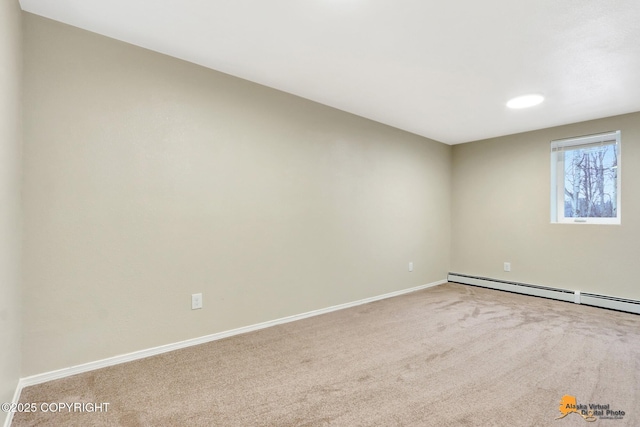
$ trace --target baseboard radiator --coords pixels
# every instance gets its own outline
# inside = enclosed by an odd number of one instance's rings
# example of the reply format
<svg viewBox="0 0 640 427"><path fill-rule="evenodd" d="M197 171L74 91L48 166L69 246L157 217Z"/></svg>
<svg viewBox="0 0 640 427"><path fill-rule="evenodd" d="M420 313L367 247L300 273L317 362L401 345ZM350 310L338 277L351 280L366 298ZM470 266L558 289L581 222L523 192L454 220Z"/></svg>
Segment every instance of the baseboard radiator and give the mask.
<svg viewBox="0 0 640 427"><path fill-rule="evenodd" d="M528 295L541 297L587 305L633 313L640 314L640 301L615 297L582 292L578 291L527 284L482 277L473 276L455 273L448 273L448 281L451 282L476 286Z"/></svg>

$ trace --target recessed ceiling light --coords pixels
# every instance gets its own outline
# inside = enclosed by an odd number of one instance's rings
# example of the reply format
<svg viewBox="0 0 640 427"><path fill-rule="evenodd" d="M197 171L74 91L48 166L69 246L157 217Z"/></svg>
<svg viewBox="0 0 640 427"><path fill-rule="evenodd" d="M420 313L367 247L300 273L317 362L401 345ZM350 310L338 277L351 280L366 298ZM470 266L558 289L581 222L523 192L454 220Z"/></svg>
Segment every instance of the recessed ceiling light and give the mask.
<svg viewBox="0 0 640 427"><path fill-rule="evenodd" d="M507 102L507 107L514 109L518 109L525 108L537 105L543 102L544 98L542 95L536 94L530 94L528 95L520 96L512 99Z"/></svg>

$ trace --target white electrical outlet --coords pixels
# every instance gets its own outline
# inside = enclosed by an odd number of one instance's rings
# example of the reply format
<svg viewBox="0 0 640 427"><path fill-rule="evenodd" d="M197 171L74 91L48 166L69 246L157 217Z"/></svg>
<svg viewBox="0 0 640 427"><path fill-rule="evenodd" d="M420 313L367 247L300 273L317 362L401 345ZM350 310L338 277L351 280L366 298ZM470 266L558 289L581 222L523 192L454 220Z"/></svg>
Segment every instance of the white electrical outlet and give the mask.
<svg viewBox="0 0 640 427"><path fill-rule="evenodd" d="M413 262L409 262L408 269L409 272L412 272L413 270Z"/></svg>
<svg viewBox="0 0 640 427"><path fill-rule="evenodd" d="M504 271L506 272L510 272L511 270L511 266L510 262L504 262Z"/></svg>
<svg viewBox="0 0 640 427"><path fill-rule="evenodd" d="M198 293L196 294L192 294L192 302L191 307L192 305L192 310L199 309L203 308L203 300L202 293Z"/></svg>

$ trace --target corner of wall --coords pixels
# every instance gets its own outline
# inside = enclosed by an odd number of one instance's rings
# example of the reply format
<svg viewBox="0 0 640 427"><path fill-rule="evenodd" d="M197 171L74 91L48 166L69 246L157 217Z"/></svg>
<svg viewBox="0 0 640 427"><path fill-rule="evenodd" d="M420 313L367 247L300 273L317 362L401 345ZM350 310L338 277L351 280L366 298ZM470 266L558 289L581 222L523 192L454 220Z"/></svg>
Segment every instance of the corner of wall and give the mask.
<svg viewBox="0 0 640 427"><path fill-rule="evenodd" d="M0 61L5 69L0 78L0 201L0 283L0 345L3 349L0 353L0 402L10 402L15 398L18 388L21 365L21 275L20 271L21 257L21 193L22 97L22 22L20 6L17 0L0 2L0 37L3 41L0 45ZM0 411L0 424L10 423L11 415Z"/></svg>

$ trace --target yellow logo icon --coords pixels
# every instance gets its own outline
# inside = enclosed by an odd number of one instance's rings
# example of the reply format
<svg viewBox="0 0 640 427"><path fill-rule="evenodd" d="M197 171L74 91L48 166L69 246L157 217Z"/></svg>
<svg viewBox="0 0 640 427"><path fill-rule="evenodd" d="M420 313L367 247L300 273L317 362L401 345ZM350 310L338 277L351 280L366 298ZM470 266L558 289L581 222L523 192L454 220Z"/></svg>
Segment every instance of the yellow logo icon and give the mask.
<svg viewBox="0 0 640 427"><path fill-rule="evenodd" d="M589 422L597 421L597 417L594 416L593 410L588 410L582 405L578 405L576 397L568 395L564 395L561 399L559 405L559 410L561 413L561 415L555 419L561 419L572 413L575 413L579 415Z"/></svg>

